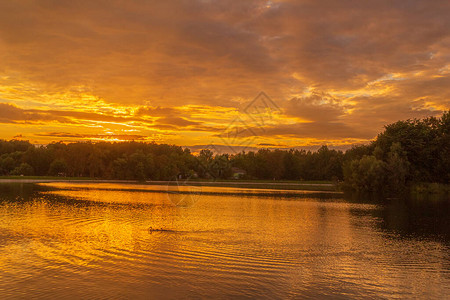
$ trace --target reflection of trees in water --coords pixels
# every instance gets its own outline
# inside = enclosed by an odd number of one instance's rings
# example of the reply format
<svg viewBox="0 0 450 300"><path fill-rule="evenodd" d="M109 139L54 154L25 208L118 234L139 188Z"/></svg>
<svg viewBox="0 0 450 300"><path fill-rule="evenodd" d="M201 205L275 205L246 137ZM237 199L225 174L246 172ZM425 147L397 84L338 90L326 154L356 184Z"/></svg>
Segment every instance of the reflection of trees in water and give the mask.
<svg viewBox="0 0 450 300"><path fill-rule="evenodd" d="M47 192L60 190L58 188L30 183L0 183L0 204L5 203L16 203L18 204L27 202L38 201L38 202L45 201L56 204L61 203L79 206L123 206L126 204L116 203L113 205L96 201L92 201L87 199L79 199L75 197L61 196ZM136 206L137 204L132 204Z"/></svg>
<svg viewBox="0 0 450 300"><path fill-rule="evenodd" d="M34 184L26 183L0 183L0 202L9 201L7 202L16 201L29 201L33 199L39 191L44 191L45 188Z"/></svg>
<svg viewBox="0 0 450 300"><path fill-rule="evenodd" d="M18 204L27 202L38 201L49 201L53 203L61 203L82 205L87 206L95 203L90 203L92 202L69 197L63 197L56 195L51 194L46 192L57 190L57 188L50 187L32 183L0 183L0 204L5 203L16 203Z"/></svg>
<svg viewBox="0 0 450 300"><path fill-rule="evenodd" d="M449 216L450 210L450 202L445 200L433 199L418 199L414 200L393 200L388 203L383 205L381 209L373 211L374 216L380 218L383 222L379 223L380 229L393 232L405 237L435 238L450 243L450 220Z"/></svg>
<svg viewBox="0 0 450 300"><path fill-rule="evenodd" d="M444 241L450 244L450 201L445 197L439 194L433 195L428 194L420 195L415 195L409 198L392 198L388 199L371 194L345 193L344 197L346 202L362 204L376 205L373 209L369 210L361 209L351 209L352 215L356 216L369 215L378 219L382 222L377 222L377 227L384 231L401 235L403 237L415 237L436 239L440 241Z"/></svg>

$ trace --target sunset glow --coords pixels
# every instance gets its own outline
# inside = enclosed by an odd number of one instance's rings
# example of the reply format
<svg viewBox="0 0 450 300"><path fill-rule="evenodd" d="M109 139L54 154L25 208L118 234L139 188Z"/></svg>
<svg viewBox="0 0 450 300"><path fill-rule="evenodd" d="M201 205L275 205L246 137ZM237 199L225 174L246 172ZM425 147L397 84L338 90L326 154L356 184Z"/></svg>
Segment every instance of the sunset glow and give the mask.
<svg viewBox="0 0 450 300"><path fill-rule="evenodd" d="M0 139L26 139L35 144L47 144L54 141L151 141L187 146L195 151L211 144L253 148L316 148L324 144L338 148L369 142L389 123L402 119L439 116L450 107L450 26L448 1L417 2L389 1L364 2L344 1L337 6L328 1L228 1L1 1L0 9ZM261 125L245 110L260 93L264 91L278 108L265 113L270 115ZM232 140L224 140L223 135L237 119L248 129L247 133Z"/></svg>

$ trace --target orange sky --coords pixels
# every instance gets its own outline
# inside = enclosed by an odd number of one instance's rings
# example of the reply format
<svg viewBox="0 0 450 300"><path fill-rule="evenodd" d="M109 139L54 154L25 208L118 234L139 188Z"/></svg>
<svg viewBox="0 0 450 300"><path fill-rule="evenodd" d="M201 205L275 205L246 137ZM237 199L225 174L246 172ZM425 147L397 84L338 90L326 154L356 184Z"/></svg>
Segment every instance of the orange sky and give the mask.
<svg viewBox="0 0 450 300"><path fill-rule="evenodd" d="M161 1L68 1L56 0L26 1L0 1L0 139L22 138L41 145L54 141L105 140L131 140L165 142L199 149L207 145L240 147L311 148L326 144L339 148L372 140L384 125L402 119L441 115L450 105L450 1L434 1L331 1L309 0L293 1L211 0ZM259 94L265 92L271 99Z"/></svg>

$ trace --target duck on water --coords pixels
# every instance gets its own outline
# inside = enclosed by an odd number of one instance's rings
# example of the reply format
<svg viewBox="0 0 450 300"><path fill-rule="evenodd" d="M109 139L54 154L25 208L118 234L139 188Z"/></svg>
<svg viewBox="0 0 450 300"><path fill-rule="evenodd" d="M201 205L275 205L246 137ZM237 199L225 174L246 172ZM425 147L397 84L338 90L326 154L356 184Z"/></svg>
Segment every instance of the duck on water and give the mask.
<svg viewBox="0 0 450 300"><path fill-rule="evenodd" d="M151 233L152 232L167 232L174 233L178 231L170 229L159 228L155 228L149 227L148 231Z"/></svg>

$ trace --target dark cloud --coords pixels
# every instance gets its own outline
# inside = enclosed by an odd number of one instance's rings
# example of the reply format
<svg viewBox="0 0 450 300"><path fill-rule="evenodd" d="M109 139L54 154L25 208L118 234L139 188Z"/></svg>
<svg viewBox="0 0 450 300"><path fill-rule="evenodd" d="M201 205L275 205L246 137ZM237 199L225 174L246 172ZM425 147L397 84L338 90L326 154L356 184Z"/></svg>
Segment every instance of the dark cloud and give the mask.
<svg viewBox="0 0 450 300"><path fill-rule="evenodd" d="M216 132L223 129L222 127L206 125L202 122L189 120L182 117L171 116L167 117L162 117L156 120L155 124L151 126L151 128L164 129L168 130L181 131L199 131L212 132Z"/></svg>
<svg viewBox="0 0 450 300"><path fill-rule="evenodd" d="M446 63L446 58L441 55L448 55L448 50L443 47L450 34L450 22L448 16L450 5L447 1L335 1L294 1L281 3L276 9L269 10L253 25L255 29L275 37L269 47L290 64L290 70L298 72L310 83L321 88L352 88L364 86L367 82L393 72L403 72L434 68Z"/></svg>
<svg viewBox="0 0 450 300"><path fill-rule="evenodd" d="M139 135L127 135L121 134L123 135L117 134L108 135L106 134L82 134L63 132L48 132L46 133L38 133L34 135L44 137L62 138L87 139L95 139L99 140L106 139L113 139L129 141L134 140L145 140L149 138L147 136Z"/></svg>
<svg viewBox="0 0 450 300"><path fill-rule="evenodd" d="M339 99L334 98L329 95L316 93L310 96L301 98L294 98L288 101L285 106L285 114L291 116L298 117L308 121L312 121L325 122L335 121L341 117L345 114L345 107L340 103Z"/></svg>
<svg viewBox="0 0 450 300"><path fill-rule="evenodd" d="M22 109L10 104L4 103L0 103L0 123L29 123L44 122L55 121L63 123L70 123L71 121L64 117L59 116L55 116L50 113L43 111L30 110L26 110Z"/></svg>
<svg viewBox="0 0 450 300"><path fill-rule="evenodd" d="M51 2L37 2L19 1L13 4L4 2L0 15L0 35L6 46L2 55L8 63L7 68L19 70L30 80L46 85L47 89L59 89L76 85L90 85L95 94L114 102L134 104L141 103L148 98L154 101L177 102L179 98L198 103L205 102L198 95L212 99L217 96L223 101L230 91L223 83L232 83L237 74L250 80L262 72L268 72L275 67L265 46L260 43L260 33L251 32L242 26L238 16L245 17L240 7L251 13L261 4L239 4L231 11L225 12L217 7L218 2L190 1L153 2L139 1L127 3L122 1L95 2L81 1L74 5L71 1Z"/></svg>
<svg viewBox="0 0 450 300"><path fill-rule="evenodd" d="M301 123L293 125L282 125L266 128L264 134L266 136L273 136L303 138L314 138L326 140L353 138L356 139L370 139L374 137L373 133L362 130L359 128L350 126L342 122L313 122L309 123Z"/></svg>
<svg viewBox="0 0 450 300"><path fill-rule="evenodd" d="M386 125L400 119L405 120L405 119L422 118L430 116L437 116L443 113L439 110L431 110L425 106L425 100L419 100L409 102L399 101L398 97L393 96L391 97L360 97L353 99L358 102L358 104L351 114L346 116L343 122L353 128L358 128L358 130L366 133L370 136L375 137L383 128Z"/></svg>
<svg viewBox="0 0 450 300"><path fill-rule="evenodd" d="M28 123L45 121L46 122L51 122L51 121L63 123L78 123L82 120L87 121L116 122L119 123L130 122L153 123L138 118L128 117L124 117L95 113L75 111L49 110L23 109L7 103L0 103L0 122L5 123L27 122Z"/></svg>
<svg viewBox="0 0 450 300"><path fill-rule="evenodd" d="M156 123L161 124L171 125L183 127L188 126L201 124L202 123L198 122L191 121L181 117L164 117L157 120Z"/></svg>
<svg viewBox="0 0 450 300"><path fill-rule="evenodd" d="M445 43L449 36L450 26L449 18L450 6L447 1L338 1L273 1L270 8L265 1L195 1L79 1L75 4L71 1L24 1L2 2L0 17L0 33L5 45L3 55L8 59L7 68L19 69L31 79L55 86L66 86L84 84L92 85L94 92L120 102L144 100L147 96L167 99L172 96L182 96L189 101L213 101L209 96L216 96L220 99L233 96L252 96L264 86L272 92L279 92L276 86L286 88L293 84L291 77L293 71L301 74L309 84L323 88L359 87L388 73L435 68L445 62L448 51ZM123 99L115 97L113 91Z"/></svg>
<svg viewBox="0 0 450 300"><path fill-rule="evenodd" d="M123 123L126 122L131 122L152 123L147 121L140 118L118 116L95 113L75 111L65 111L49 110L46 112L50 115L57 116L71 117L75 119L86 120L90 121L113 122ZM31 111L36 111L35 109Z"/></svg>
<svg viewBox="0 0 450 300"><path fill-rule="evenodd" d="M159 117L172 115L179 114L180 112L174 108L168 107L141 107L137 110L136 115L140 116L144 116Z"/></svg>
<svg viewBox="0 0 450 300"><path fill-rule="evenodd" d="M357 127L350 126L343 122L315 122L291 124L286 124L261 127L250 127L246 130L239 133L238 139L244 139L254 137L269 137L287 140L295 138L298 139L320 139L324 140L345 139L370 139L374 137L374 133ZM226 140L230 140L229 135L225 135ZM236 140L233 136L231 140Z"/></svg>

